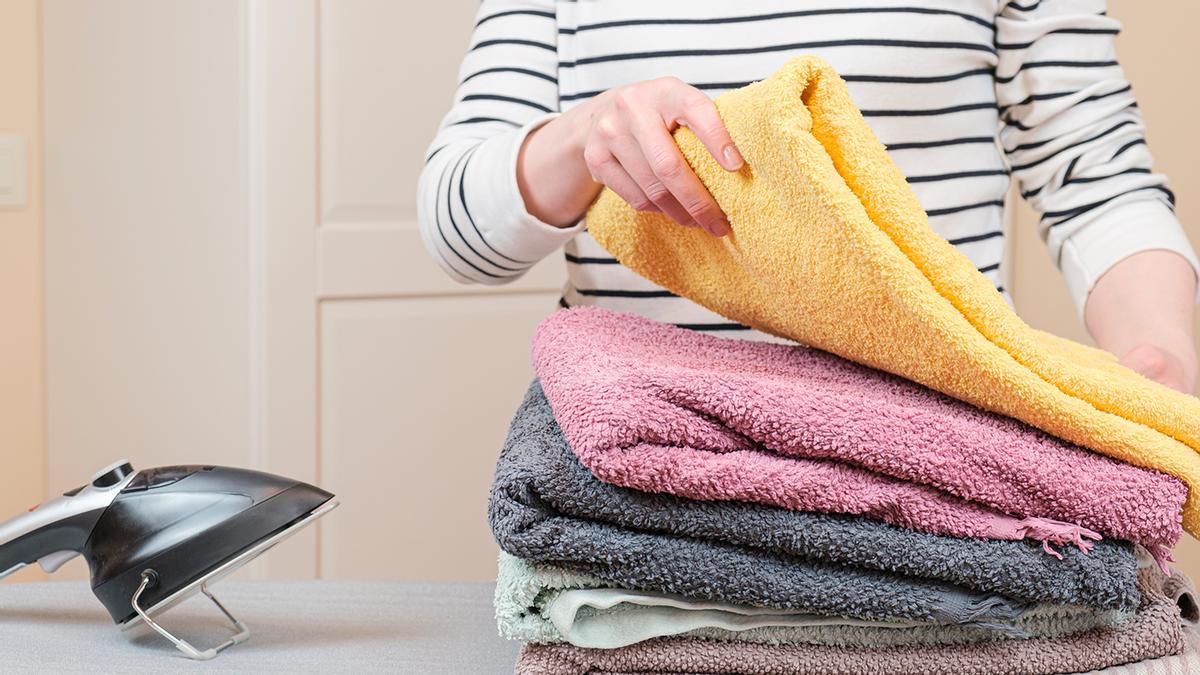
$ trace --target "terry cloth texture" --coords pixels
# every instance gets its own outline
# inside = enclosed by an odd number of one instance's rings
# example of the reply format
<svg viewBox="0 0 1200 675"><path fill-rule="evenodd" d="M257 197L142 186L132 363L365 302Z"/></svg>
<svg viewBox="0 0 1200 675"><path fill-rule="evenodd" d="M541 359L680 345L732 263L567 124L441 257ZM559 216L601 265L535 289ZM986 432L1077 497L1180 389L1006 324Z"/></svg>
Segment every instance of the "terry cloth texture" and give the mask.
<svg viewBox="0 0 1200 675"><path fill-rule="evenodd" d="M532 350L535 368L561 428L577 456L601 480L644 491L665 492L695 499L756 501L793 509L860 514L902 527L961 537L1070 541L1077 529L1047 519L1082 525L1111 538L1140 542L1163 559L1181 534L1179 519L1186 488L1172 476L1119 462L1056 439L1025 424L971 406L910 382L810 348L720 338L594 307L555 311L536 331Z"/></svg>
<svg viewBox="0 0 1200 675"><path fill-rule="evenodd" d="M812 56L792 59L770 77L719 97L715 104L747 164L738 173L723 170L691 131L682 126L674 135L686 158L729 217L734 232L723 239L672 224L663 214L636 212L614 193L605 189L585 218L591 234L622 263L657 284L743 324L885 370L984 408L1020 419L1051 434L1121 460L1173 474L1191 486L1183 526L1200 535L1200 407L1200 400L1161 386L1122 366L1108 353L1031 329L1018 318L987 278L944 239L934 233L914 193L854 105L843 81L825 61Z"/></svg>
<svg viewBox="0 0 1200 675"><path fill-rule="evenodd" d="M1194 673L1200 673L1200 636L1194 628L1189 628L1184 630L1185 636L1185 650L1179 654L1093 671L1087 675L1190 675Z"/></svg>
<svg viewBox="0 0 1200 675"><path fill-rule="evenodd" d="M489 520L500 547L512 555L539 562L555 564L588 573L625 588L679 595L698 599L868 620L911 620L952 624L1010 625L1026 608L1016 601L993 593L977 593L947 583L809 560L704 540L637 530L552 511L530 475L521 475L523 467L506 462L510 450L543 440L545 433L527 433L530 425L554 423L547 407L539 420L523 414L530 399L526 397L501 456L489 506Z"/></svg>
<svg viewBox="0 0 1200 675"><path fill-rule="evenodd" d="M1061 560L1044 555L1035 542L951 538L898 528L864 518L793 511L745 502L688 500L664 494L646 493L601 482L580 463L567 444L537 381L532 384L517 412L498 461L489 507L491 527L502 548L515 556L587 572L619 587L750 605L819 612L805 602L825 586L803 587L807 575L846 574L857 584L889 580L916 592L915 586L944 583L985 595L998 594L1019 602L1070 604L1117 609L1135 609L1137 560L1129 543L1103 540L1089 554L1069 547ZM872 598L857 598L849 585L830 586L830 610L842 603L873 603ZM898 618L928 620L931 615L909 612L893 616L884 611L857 618ZM893 590L883 588L878 603L886 603Z"/></svg>
<svg viewBox="0 0 1200 675"><path fill-rule="evenodd" d="M1194 627L1200 624L1200 601L1197 596L1196 590L1190 578L1183 574L1176 571L1164 582L1163 591L1165 595L1175 601L1180 611L1181 617L1185 624Z"/></svg>
<svg viewBox="0 0 1200 675"><path fill-rule="evenodd" d="M966 626L951 626L912 622L866 622L837 617L799 614L751 607L698 601L682 597L618 589L596 577L554 566L531 563L501 552L495 598L496 615L500 636L531 643L567 642L585 648L617 648L653 638L678 635L771 644L809 643L869 648L897 645L964 643L1011 637L1057 637L1120 623L1132 617L1133 612L1044 604L1033 607L1016 624L1016 631L1009 632Z"/></svg>
<svg viewBox="0 0 1200 675"><path fill-rule="evenodd" d="M577 673L660 673L776 675L1031 675L1049 673L1073 673L1179 654L1184 648L1184 631L1176 603L1162 592L1163 575L1156 567L1147 567L1139 576L1143 601L1134 618L1121 624L1063 637L930 646L900 646L864 648L800 644L772 645L687 638L663 638L616 649L583 649L567 644L525 646L515 669L519 675L571 675Z"/></svg>

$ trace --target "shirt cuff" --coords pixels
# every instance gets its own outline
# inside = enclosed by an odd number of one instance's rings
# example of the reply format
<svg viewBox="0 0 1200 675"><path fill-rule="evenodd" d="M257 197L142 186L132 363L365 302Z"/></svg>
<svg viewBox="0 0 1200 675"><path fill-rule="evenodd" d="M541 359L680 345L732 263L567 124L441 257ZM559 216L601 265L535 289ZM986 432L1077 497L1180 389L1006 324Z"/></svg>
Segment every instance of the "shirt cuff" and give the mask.
<svg viewBox="0 0 1200 675"><path fill-rule="evenodd" d="M1089 294L1101 276L1119 262L1135 254L1151 250L1166 250L1175 252L1187 259L1200 279L1200 265L1195 252L1176 217L1163 202L1155 200L1141 200L1121 204L1107 211L1100 217L1072 234L1061 247L1060 268L1080 320L1084 323L1084 311Z"/></svg>
<svg viewBox="0 0 1200 675"><path fill-rule="evenodd" d="M555 227L540 220L529 213L519 190L516 174L518 155L525 138L534 130L558 116L559 113L550 113L528 122L514 134L503 134L487 139L478 146L468 164L464 180L471 189L466 192L466 200L474 221L491 247L507 258L524 263L533 263L547 256L573 237L583 228L583 220L568 228Z"/></svg>

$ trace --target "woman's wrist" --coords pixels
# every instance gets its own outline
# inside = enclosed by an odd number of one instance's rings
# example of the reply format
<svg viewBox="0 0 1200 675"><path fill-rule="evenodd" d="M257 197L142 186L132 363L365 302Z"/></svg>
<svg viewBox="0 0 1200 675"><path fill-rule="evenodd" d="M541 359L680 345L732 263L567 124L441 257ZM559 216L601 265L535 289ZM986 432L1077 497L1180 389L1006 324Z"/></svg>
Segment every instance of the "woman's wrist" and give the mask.
<svg viewBox="0 0 1200 675"><path fill-rule="evenodd" d="M586 112L581 106L551 120L527 134L518 152L517 169L517 183L527 211L541 221L560 228L570 227L580 219L601 188L590 176L583 158L583 150L586 139L586 126L581 119Z"/></svg>

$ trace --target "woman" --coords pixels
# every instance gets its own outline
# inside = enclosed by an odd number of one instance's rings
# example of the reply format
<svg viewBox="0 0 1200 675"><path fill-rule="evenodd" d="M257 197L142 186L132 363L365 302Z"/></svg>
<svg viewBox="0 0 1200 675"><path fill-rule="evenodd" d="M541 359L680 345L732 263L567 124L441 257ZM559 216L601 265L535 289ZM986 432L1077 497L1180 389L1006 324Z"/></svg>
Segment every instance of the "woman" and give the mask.
<svg viewBox="0 0 1200 675"><path fill-rule="evenodd" d="M446 271L458 281L497 284L515 279L533 264L565 244L568 278L561 305L596 304L702 330L749 338L763 337L647 282L618 263L587 234L581 218L600 189L606 185L639 210L661 211L679 224L722 236L730 230L724 214L684 161L669 134L681 123L693 129L724 168L736 171L743 161L709 98L766 76L792 56L815 53L830 62L846 80L858 106L916 192L936 229L998 284L1004 258L1003 203L1012 175L1041 218L1039 228L1086 325L1098 344L1147 376L1181 390L1193 392L1199 368L1193 328L1199 264L1173 212L1174 198L1162 175L1153 173L1141 117L1113 49L1119 23L1105 15L1104 0L876 0L865 6L844 0L755 2L639 0L483 0L455 101L431 146L419 185L419 213L425 244Z"/></svg>

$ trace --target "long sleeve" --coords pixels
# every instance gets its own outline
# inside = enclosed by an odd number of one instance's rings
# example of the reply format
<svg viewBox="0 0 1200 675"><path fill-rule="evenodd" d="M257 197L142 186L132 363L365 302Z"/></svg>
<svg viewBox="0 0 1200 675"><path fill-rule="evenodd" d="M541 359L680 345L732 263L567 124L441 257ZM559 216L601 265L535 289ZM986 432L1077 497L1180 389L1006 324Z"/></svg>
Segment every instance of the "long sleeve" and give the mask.
<svg viewBox="0 0 1200 675"><path fill-rule="evenodd" d="M418 216L423 242L440 266L453 278L464 283L503 284L518 278L532 265L562 245L583 227L556 228L528 214L516 183L516 155L527 133L553 117L558 109L557 58L557 28L553 0L484 0L481 4L469 50L462 62L455 99L428 151L418 186Z"/></svg>
<svg viewBox="0 0 1200 675"><path fill-rule="evenodd" d="M1165 249L1180 253L1199 271L1200 265L1174 213L1174 198L1163 175L1153 172L1152 158L1145 141L1143 121L1130 86L1116 60L1114 39L1120 28L1119 22L1105 14L1105 0L1001 0L996 23L997 68L996 73L997 98L1001 113L1000 139L1022 193L1040 216L1039 232L1062 273L1081 316L1088 295L1099 277L1120 260L1144 250Z"/></svg>

